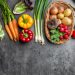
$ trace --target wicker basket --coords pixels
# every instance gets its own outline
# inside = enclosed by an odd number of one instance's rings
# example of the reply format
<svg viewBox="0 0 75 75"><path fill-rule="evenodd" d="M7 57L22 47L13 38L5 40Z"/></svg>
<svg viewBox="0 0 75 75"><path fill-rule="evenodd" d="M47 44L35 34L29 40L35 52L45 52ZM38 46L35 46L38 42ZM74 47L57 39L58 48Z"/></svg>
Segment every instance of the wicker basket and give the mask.
<svg viewBox="0 0 75 75"><path fill-rule="evenodd" d="M47 27L47 23L49 19L49 14L50 16L49 12L50 8L54 6L58 7L59 6L63 6L66 10L66 8L70 8L72 11L72 13L70 17L68 18L71 18L72 22L72 26L71 24L70 29L71 33L68 40L58 41L60 42L55 42L55 44L63 44L67 42L71 37L72 32L74 27L74 11L72 7L71 8L70 4L64 3L66 2L58 1L56 2L52 2L47 9L45 15L45 32L47 39L51 42L52 42L50 38L50 33L48 28Z"/></svg>

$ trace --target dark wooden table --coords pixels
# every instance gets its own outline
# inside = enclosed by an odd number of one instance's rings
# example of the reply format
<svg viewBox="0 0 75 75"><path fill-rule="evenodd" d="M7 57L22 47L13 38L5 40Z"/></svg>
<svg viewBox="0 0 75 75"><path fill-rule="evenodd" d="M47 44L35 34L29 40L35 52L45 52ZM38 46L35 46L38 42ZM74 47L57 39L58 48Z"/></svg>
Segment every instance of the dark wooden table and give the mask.
<svg viewBox="0 0 75 75"><path fill-rule="evenodd" d="M15 43L11 41L10 40L7 35L6 33L4 38L0 43L0 75L75 75L75 40L72 39L67 42L66 44L61 45L57 45L51 44L50 41L49 43L45 37L45 45L43 46L39 44L34 42L34 40L29 43L23 44L22 44L18 42ZM8 0L9 6L10 4L11 9L13 9L14 5L18 2L20 1L18 0ZM71 0L64 0L67 2L73 5L74 7L75 3ZM0 19L2 24L4 25L3 20L1 14L0 15ZM29 12L30 11L24 13L27 13L31 15L33 14L33 11ZM17 20L20 15L15 15ZM34 30L34 27L33 27L30 29ZM36 0L32 0L33 2Z"/></svg>

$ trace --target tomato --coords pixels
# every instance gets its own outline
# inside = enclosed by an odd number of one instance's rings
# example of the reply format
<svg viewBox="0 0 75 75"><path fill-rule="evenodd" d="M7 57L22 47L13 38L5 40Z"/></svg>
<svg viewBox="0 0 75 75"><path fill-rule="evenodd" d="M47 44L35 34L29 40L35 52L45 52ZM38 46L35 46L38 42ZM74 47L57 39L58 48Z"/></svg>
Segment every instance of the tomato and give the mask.
<svg viewBox="0 0 75 75"><path fill-rule="evenodd" d="M62 40L63 40L63 36L60 36L59 39Z"/></svg>
<svg viewBox="0 0 75 75"><path fill-rule="evenodd" d="M60 30L60 32L64 32L64 28L60 28L59 32Z"/></svg>
<svg viewBox="0 0 75 75"><path fill-rule="evenodd" d="M66 34L65 33L63 37L65 38L63 39L68 39L70 37Z"/></svg>
<svg viewBox="0 0 75 75"><path fill-rule="evenodd" d="M72 34L72 38L75 38L75 29Z"/></svg>

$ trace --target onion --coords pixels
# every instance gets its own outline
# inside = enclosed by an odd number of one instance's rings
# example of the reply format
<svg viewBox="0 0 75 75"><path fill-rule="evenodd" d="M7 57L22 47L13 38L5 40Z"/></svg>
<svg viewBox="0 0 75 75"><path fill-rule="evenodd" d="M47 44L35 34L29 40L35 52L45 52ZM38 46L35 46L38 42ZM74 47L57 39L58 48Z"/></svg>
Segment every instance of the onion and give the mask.
<svg viewBox="0 0 75 75"><path fill-rule="evenodd" d="M58 17L55 15L50 15L49 19L56 19Z"/></svg>
<svg viewBox="0 0 75 75"><path fill-rule="evenodd" d="M56 15L58 12L58 8L57 7L53 7L50 9L50 13L53 15Z"/></svg>
<svg viewBox="0 0 75 75"><path fill-rule="evenodd" d="M58 7L58 11L59 13L63 13L64 12L64 8L65 7L62 6Z"/></svg>
<svg viewBox="0 0 75 75"><path fill-rule="evenodd" d="M71 25L72 24L72 20L70 18L66 17L64 17L62 21L63 24L67 25Z"/></svg>

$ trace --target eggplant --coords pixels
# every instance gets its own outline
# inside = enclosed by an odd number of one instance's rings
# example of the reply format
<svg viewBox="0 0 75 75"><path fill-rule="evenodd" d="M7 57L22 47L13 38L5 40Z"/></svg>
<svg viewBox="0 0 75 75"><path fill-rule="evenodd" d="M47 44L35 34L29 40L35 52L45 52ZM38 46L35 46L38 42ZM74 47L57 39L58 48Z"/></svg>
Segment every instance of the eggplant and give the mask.
<svg viewBox="0 0 75 75"><path fill-rule="evenodd" d="M31 6L32 4L33 3L29 0L24 0L24 1L27 6Z"/></svg>
<svg viewBox="0 0 75 75"><path fill-rule="evenodd" d="M28 8L28 9L32 10L34 8L30 5L32 5L32 2L29 0L24 0L26 6L27 4Z"/></svg>

